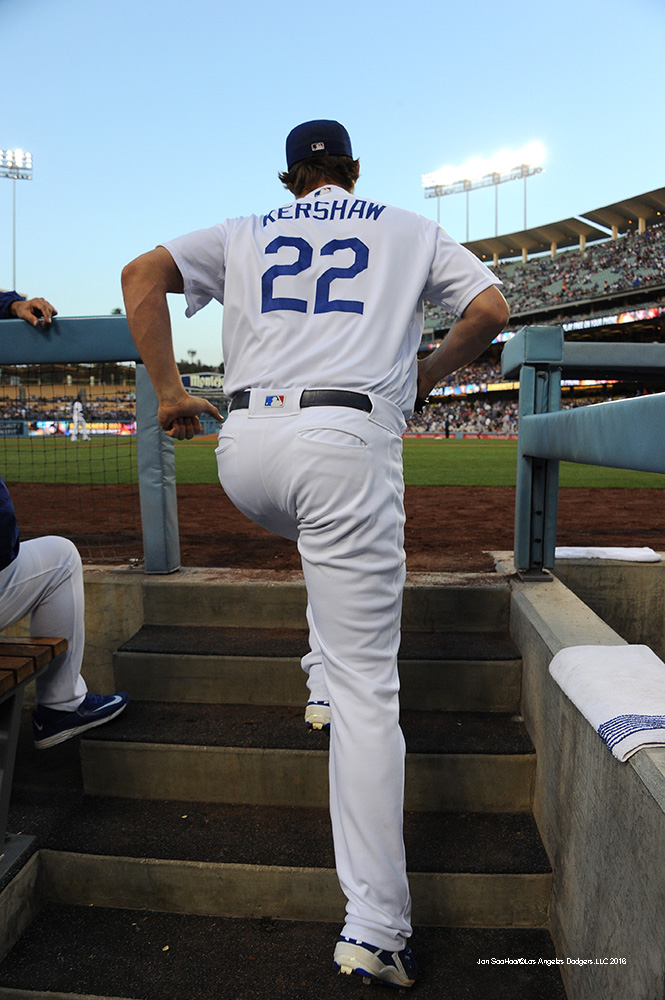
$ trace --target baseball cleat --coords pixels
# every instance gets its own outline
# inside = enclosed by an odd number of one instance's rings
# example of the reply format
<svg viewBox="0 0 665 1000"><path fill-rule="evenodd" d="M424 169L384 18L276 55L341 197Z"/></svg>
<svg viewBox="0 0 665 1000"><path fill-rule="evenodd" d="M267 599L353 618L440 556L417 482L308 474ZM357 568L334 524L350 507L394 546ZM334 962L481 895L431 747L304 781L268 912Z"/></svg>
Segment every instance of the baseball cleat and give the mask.
<svg viewBox="0 0 665 1000"><path fill-rule="evenodd" d="M417 973L417 966L410 948L406 947L400 951L391 953L366 943L341 936L337 943L334 953L334 964L342 974L356 973L363 977L363 982L368 983L373 979L384 984L399 988L409 988L414 984Z"/></svg>
<svg viewBox="0 0 665 1000"><path fill-rule="evenodd" d="M69 712L38 706L32 713L34 744L37 749L44 749L63 742L91 728L104 724L121 713L128 704L129 698L124 692L110 696L87 694L77 710Z"/></svg>
<svg viewBox="0 0 665 1000"><path fill-rule="evenodd" d="M331 713L330 706L328 701L311 701L307 703L305 711L305 723L311 729L319 730L330 727L331 719Z"/></svg>

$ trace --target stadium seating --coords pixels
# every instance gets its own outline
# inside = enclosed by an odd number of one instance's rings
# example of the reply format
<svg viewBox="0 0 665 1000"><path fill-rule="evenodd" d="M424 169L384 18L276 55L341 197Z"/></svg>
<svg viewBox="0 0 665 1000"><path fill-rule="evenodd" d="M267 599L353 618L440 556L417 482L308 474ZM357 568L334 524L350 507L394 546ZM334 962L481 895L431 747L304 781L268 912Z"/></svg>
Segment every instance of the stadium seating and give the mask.
<svg viewBox="0 0 665 1000"><path fill-rule="evenodd" d="M542 308L603 297L636 288L655 287L665 285L665 224L659 223L650 226L644 233L630 232L618 238L587 246L584 252L577 250L562 251L553 257L547 256L535 257L525 263L520 261L501 261L495 271L504 283L503 291L514 315ZM454 318L439 307L427 307L425 315L426 328L444 328L450 325Z"/></svg>

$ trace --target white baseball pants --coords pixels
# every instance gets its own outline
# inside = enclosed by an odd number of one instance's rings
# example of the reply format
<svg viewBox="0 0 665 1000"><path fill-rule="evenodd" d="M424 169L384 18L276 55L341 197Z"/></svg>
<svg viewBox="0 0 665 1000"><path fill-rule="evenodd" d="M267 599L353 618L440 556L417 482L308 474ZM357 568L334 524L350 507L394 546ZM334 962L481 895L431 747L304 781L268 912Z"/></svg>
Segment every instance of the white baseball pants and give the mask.
<svg viewBox="0 0 665 1000"><path fill-rule="evenodd" d="M372 413L341 407L298 408L301 390L252 390L249 410L234 410L220 431L217 452L219 478L230 500L250 518L276 533L297 540L307 589L311 653L303 659L312 698L330 700L332 718L329 755L330 807L338 877L348 901L344 934L390 951L401 950L411 933L409 893L403 835L405 745L399 722L397 654L400 642L401 603L405 577L402 442L404 419L398 407L374 395Z"/></svg>
<svg viewBox="0 0 665 1000"><path fill-rule="evenodd" d="M84 699L87 687L80 673L84 647L84 596L81 560L77 549L70 540L58 536L46 536L21 542L17 558L0 572L0 631L8 628L30 614L30 634L39 637L62 637L68 640L68 651L53 660L49 666L36 680L36 700L39 705L63 711L75 711Z"/></svg>
<svg viewBox="0 0 665 1000"><path fill-rule="evenodd" d="M77 441L79 432L81 433L83 440L86 441L90 440L90 436L88 432L87 423L85 418L74 418L72 426L71 439L73 441Z"/></svg>

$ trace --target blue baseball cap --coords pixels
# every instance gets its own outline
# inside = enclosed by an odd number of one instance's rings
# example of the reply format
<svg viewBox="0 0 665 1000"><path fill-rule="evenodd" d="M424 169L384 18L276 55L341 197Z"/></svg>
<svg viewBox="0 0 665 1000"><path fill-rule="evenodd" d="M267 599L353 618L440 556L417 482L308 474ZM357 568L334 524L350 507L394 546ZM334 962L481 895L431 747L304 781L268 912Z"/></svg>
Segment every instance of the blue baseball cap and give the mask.
<svg viewBox="0 0 665 1000"><path fill-rule="evenodd" d="M336 155L353 156L350 138L347 131L339 122L331 120L314 120L297 125L289 134L286 141L286 152L287 166L289 170L296 163L319 152L324 152Z"/></svg>

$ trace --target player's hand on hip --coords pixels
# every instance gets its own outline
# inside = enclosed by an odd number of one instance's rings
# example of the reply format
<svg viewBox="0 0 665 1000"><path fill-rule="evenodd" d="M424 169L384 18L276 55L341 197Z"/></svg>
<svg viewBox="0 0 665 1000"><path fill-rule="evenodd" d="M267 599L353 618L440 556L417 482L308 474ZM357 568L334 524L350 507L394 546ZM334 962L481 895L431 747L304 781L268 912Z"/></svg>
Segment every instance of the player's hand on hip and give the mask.
<svg viewBox="0 0 665 1000"><path fill-rule="evenodd" d="M202 432L200 414L205 413L221 423L223 418L218 409L205 398L195 397L185 393L174 403L164 402L160 403L158 411L158 421L166 434L178 440L187 440Z"/></svg>

